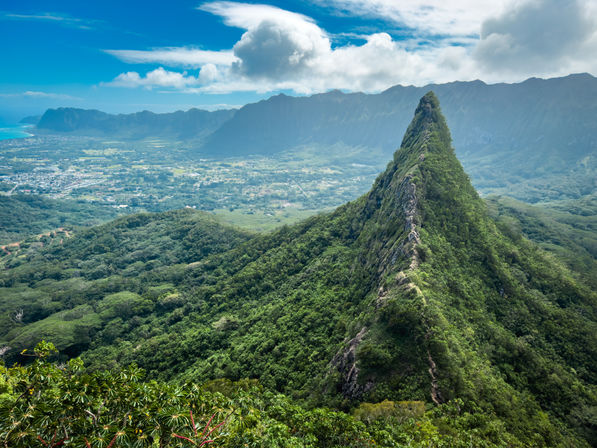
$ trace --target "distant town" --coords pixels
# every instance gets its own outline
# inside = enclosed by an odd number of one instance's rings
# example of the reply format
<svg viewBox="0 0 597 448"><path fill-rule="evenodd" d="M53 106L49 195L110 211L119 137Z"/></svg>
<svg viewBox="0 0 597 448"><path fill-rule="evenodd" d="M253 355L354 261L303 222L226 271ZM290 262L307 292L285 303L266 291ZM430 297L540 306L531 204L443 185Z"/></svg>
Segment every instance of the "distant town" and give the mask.
<svg viewBox="0 0 597 448"><path fill-rule="evenodd" d="M36 194L55 199L76 199L134 211L158 211L188 207L229 215L235 223L250 214L273 218L272 223L291 221L322 210L330 209L358 196L370 187L381 166L373 161L360 163L343 156L344 148L328 148L324 151L306 148L296 153L288 152L278 156L219 160L203 158L181 143L154 139L132 142L83 137L44 136L0 141L0 194Z"/></svg>

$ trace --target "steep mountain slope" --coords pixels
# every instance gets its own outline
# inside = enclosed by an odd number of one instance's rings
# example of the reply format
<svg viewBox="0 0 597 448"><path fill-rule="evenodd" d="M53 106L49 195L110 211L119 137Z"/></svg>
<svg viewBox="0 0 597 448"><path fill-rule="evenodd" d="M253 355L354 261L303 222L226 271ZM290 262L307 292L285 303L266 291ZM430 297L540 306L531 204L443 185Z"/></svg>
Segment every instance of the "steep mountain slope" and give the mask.
<svg viewBox="0 0 597 448"><path fill-rule="evenodd" d="M157 114L147 111L130 114L111 115L100 111L71 108L60 108L56 109L48 109L38 121L36 128L39 132L68 133L82 135L119 137L126 138L163 137L182 139L198 139L212 132L233 116L236 110L220 110L211 112L198 109L191 109L185 112L179 111L171 113Z"/></svg>
<svg viewBox="0 0 597 448"><path fill-rule="evenodd" d="M596 129L594 119L596 113L597 79L587 73L545 80L533 78L521 83L487 85L481 81L457 82L419 87L397 85L379 94L345 93L337 91L305 97L292 97L281 94L257 103L246 105L208 139L204 149L231 154L272 153L308 143L335 143L340 141L352 146L380 147L390 152L395 149L396 131L402 133L409 123L412 111L423 94L431 89L437 94L454 138L455 147L459 155L480 154L488 155L497 150L513 153L521 150L532 154L535 147L546 151L565 150L573 157L596 145Z"/></svg>
<svg viewBox="0 0 597 448"><path fill-rule="evenodd" d="M164 379L258 378L265 387L287 393L300 400L348 408L359 401L422 400L453 417L451 424L480 434L491 443L502 446L587 446L596 442L595 428L597 353L597 298L594 292L573 278L566 269L525 239L508 237L497 228L455 156L449 132L435 95L428 93L421 100L399 150L368 194L328 215L316 216L300 224L231 244L211 253L192 254L179 265L155 269L130 282L137 286L133 299L127 282L118 282L118 265L107 274L98 269L95 278L116 286L111 291L101 291L85 304L67 302L80 289L63 282L60 291L46 290L47 297L73 309L45 318L70 322L99 315L101 322L81 322L93 335L81 350L91 369L122 366L135 361L152 376ZM25 264L2 273L3 284L32 293L45 287L52 275L44 272L44 260L39 258L35 276L24 276ZM84 251L77 253L67 247L51 261L54 269L70 266L86 277L85 263L93 252L80 240L70 243ZM28 334L28 343L44 335L41 320L11 331L13 354L25 346L21 334ZM160 294L159 281L170 283Z"/></svg>

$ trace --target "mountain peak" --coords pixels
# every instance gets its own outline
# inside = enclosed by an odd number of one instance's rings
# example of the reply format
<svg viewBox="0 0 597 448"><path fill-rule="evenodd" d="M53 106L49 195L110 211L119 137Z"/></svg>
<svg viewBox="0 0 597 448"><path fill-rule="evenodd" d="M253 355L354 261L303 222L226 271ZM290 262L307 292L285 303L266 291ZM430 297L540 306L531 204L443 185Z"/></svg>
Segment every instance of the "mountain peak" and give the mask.
<svg viewBox="0 0 597 448"><path fill-rule="evenodd" d="M425 164L425 160L429 153L445 154L450 161L458 164L451 143L450 132L440 108L439 101L433 91L428 91L420 100L413 117L405 133L400 147L394 154L393 160L388 166L384 173L379 176L374 186L373 191L385 188L392 183L392 179L396 179L400 185L405 176L413 177L416 172L420 172L421 164ZM422 176L414 176L420 179Z"/></svg>
<svg viewBox="0 0 597 448"><path fill-rule="evenodd" d="M441 150L447 150L451 151L451 138L449 130L444 117L441 111L439 101L433 91L428 91L421 99L415 111L414 117L408 127L403 139L400 150L404 150L411 147L410 151L414 150L419 152L431 149L436 151ZM427 144L432 135L435 135L436 139L432 145Z"/></svg>
<svg viewBox="0 0 597 448"><path fill-rule="evenodd" d="M375 242L365 244L375 249L370 251L372 264L376 264L382 277L389 271L405 268L398 260L405 260L409 269L414 269L420 263L416 247L421 243L421 229L425 228L427 232L440 231L448 226L457 230L454 234L450 233L445 237L459 241L458 233L465 223L470 228L475 227L477 223L469 223L467 216L477 216L483 206L455 154L451 144L451 136L436 96L430 91L422 97L399 148L387 168L377 179L366 198L364 218L373 230L364 231L363 235L374 235Z"/></svg>
<svg viewBox="0 0 597 448"><path fill-rule="evenodd" d="M429 91L420 99L419 104L414 114L420 113L418 112L425 113L431 115L433 111L439 109L439 101L433 91Z"/></svg>

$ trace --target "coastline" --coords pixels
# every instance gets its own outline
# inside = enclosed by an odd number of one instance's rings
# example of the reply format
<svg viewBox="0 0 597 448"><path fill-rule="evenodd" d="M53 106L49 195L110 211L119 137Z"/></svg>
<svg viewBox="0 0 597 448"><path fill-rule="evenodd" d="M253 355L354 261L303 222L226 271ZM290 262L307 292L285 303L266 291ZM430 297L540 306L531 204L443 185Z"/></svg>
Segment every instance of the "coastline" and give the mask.
<svg viewBox="0 0 597 448"><path fill-rule="evenodd" d="M35 127L31 124L0 124L0 140L5 140L25 138L33 137L35 135L27 131Z"/></svg>

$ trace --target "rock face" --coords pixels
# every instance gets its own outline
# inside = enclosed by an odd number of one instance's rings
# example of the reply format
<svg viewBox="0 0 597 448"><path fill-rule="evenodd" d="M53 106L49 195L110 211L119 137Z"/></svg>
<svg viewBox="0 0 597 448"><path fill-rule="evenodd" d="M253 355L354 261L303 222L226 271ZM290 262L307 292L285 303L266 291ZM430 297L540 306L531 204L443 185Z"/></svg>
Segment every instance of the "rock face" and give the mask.
<svg viewBox="0 0 597 448"><path fill-rule="evenodd" d="M431 356L430 351L427 352L428 356L429 370L428 370L431 377L431 386L430 395L432 400L435 404L439 404L443 403L442 396L440 392L437 377L438 373L437 371L437 367L434 361Z"/></svg>
<svg viewBox="0 0 597 448"><path fill-rule="evenodd" d="M407 238L400 247L400 253L405 257L410 259L409 269L413 270L417 268L419 264L419 257L416 248L420 241L420 236L417 227L418 212L417 205L416 186L412 180L412 175L407 175L404 179L402 186L405 197L403 201L403 209L405 217L405 225L404 229L407 234ZM392 265L396 261L397 253L392 257Z"/></svg>
<svg viewBox="0 0 597 448"><path fill-rule="evenodd" d="M359 346L367 332L367 328L363 327L357 334L357 335L348 342L344 350L335 355L330 364L332 367L337 369L342 375L342 382L341 393L345 398L354 399L360 398L364 392L370 390L373 385L371 381L363 385L358 382L359 369L357 365L357 358L356 354Z"/></svg>

